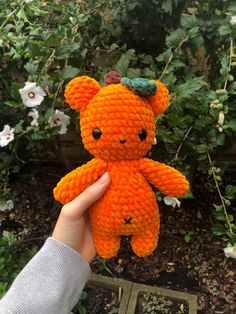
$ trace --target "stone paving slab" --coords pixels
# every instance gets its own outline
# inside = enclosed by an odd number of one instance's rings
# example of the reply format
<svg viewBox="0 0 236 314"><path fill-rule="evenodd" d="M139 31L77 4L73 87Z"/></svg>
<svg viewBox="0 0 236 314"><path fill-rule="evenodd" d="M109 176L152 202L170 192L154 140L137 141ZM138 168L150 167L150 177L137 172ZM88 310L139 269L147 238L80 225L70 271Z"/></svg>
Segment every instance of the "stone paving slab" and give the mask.
<svg viewBox="0 0 236 314"><path fill-rule="evenodd" d="M151 286L140 284L133 283L130 297L129 304L126 314L134 314L139 293L142 292L155 293L161 296L168 297L174 300L183 302L187 304L189 308L189 314L197 314L197 296L195 295L190 294L182 292L175 291L167 289Z"/></svg>
<svg viewBox="0 0 236 314"><path fill-rule="evenodd" d="M128 305L132 288L132 282L121 279L109 277L93 274L92 274L90 279L87 285L97 286L106 289L111 290L118 293L118 294L121 298L119 308L118 314L126 314L127 312Z"/></svg>
<svg viewBox="0 0 236 314"><path fill-rule="evenodd" d="M121 279L104 276L100 275L92 274L87 286L95 286L114 291L120 296L120 304L118 314L134 314L139 293L142 292L156 293L156 294L186 303L189 308L189 314L197 314L197 296L189 293L175 291L167 289L152 286L141 284L132 283L132 282Z"/></svg>

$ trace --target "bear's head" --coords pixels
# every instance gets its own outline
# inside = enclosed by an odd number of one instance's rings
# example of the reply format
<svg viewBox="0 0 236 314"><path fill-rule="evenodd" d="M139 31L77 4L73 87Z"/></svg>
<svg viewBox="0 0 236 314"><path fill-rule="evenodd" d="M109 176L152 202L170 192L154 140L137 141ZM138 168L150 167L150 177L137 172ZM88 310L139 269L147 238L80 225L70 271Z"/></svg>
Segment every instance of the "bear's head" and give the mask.
<svg viewBox="0 0 236 314"><path fill-rule="evenodd" d="M169 94L167 89L163 83L140 78L134 79L120 78L116 75L113 83L109 81L109 85L102 88L96 80L87 76L76 77L66 86L65 95L66 100L72 108L80 112L80 120L81 132L83 143L86 149L97 158L101 158L107 160L129 160L142 158L151 148L155 135L155 115L159 115L167 108L169 100Z"/></svg>

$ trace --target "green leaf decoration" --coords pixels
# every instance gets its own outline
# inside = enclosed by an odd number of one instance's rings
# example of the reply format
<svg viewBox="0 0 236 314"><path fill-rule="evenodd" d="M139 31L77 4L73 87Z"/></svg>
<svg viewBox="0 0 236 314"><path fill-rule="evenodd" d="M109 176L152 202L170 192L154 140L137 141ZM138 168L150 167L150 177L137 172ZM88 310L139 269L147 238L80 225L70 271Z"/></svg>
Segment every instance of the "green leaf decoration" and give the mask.
<svg viewBox="0 0 236 314"><path fill-rule="evenodd" d="M158 88L156 83L152 82L147 79L143 78L138 78L130 79L126 77L124 77L123 79L122 77L121 83L127 86L134 91L137 95L142 96L152 96L156 94L157 92L157 88Z"/></svg>

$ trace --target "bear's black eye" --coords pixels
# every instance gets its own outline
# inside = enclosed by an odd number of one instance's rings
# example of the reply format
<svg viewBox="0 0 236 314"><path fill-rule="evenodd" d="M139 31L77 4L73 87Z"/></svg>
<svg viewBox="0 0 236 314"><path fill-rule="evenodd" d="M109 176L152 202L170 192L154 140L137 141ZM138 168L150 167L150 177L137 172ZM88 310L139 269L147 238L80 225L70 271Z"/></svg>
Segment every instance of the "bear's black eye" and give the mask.
<svg viewBox="0 0 236 314"><path fill-rule="evenodd" d="M138 135L141 141L144 141L146 139L147 135L147 133L145 129L141 129L138 133Z"/></svg>
<svg viewBox="0 0 236 314"><path fill-rule="evenodd" d="M101 130L99 128L95 128L94 130L93 128L92 135L93 136L95 140L99 140L102 134Z"/></svg>

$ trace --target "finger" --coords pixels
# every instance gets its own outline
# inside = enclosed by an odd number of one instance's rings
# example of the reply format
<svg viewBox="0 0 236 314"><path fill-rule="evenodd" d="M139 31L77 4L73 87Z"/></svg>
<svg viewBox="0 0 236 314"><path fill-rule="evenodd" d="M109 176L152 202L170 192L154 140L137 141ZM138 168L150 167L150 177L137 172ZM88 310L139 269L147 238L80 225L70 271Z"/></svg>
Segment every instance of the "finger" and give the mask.
<svg viewBox="0 0 236 314"><path fill-rule="evenodd" d="M65 214L69 217L75 219L79 219L86 209L87 209L102 196L107 189L110 183L110 178L107 172L101 176L96 182L83 191L83 192L70 202L65 205L64 205L62 210L64 214Z"/></svg>

